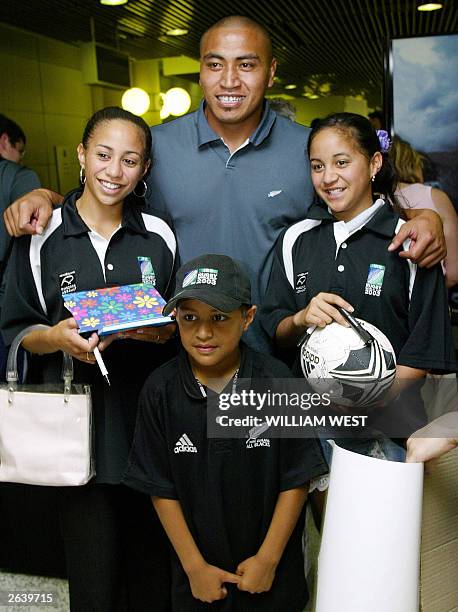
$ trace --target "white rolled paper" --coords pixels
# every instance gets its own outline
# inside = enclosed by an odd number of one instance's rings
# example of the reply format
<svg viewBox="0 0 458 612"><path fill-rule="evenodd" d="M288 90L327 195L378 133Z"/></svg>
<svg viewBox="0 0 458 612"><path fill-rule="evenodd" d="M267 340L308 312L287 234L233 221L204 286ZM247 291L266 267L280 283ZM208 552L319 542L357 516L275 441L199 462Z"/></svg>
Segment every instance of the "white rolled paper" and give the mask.
<svg viewBox="0 0 458 612"><path fill-rule="evenodd" d="M419 577L423 473L423 464L407 464L376 459L348 451L334 445L330 479L318 566L317 600L316 612L419 612Z"/></svg>

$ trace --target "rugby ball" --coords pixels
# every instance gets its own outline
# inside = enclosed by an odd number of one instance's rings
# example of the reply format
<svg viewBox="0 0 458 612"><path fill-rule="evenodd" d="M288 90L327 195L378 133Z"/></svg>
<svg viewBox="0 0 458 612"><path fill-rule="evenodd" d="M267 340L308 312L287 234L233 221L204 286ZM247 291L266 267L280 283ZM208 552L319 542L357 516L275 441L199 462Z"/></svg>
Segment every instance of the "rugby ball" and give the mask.
<svg viewBox="0 0 458 612"><path fill-rule="evenodd" d="M334 322L323 328L316 328L302 345L300 351L300 359L302 371L312 388L320 393L327 392L331 393L333 403L339 403L346 406L368 406L376 401L391 385L395 377L396 369L396 358L394 350L389 340L377 327L361 319L355 319L368 332L372 340L367 344L353 327L346 327Z"/></svg>

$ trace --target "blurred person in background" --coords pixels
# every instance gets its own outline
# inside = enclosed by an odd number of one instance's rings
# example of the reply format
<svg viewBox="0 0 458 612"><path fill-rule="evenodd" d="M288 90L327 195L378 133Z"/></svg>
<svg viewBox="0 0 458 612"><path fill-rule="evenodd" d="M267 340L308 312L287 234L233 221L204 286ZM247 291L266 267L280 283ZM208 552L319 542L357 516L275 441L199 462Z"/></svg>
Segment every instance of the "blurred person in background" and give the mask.
<svg viewBox="0 0 458 612"><path fill-rule="evenodd" d="M407 209L430 209L438 213L442 219L447 249L447 254L443 262L447 287L452 287L458 283L458 220L456 212L451 201L445 192L424 184L423 161L422 156L412 148L410 144L399 137L395 135L390 150L390 155L398 177L398 183L396 195L400 204Z"/></svg>
<svg viewBox="0 0 458 612"><path fill-rule="evenodd" d="M22 165L22 159L25 153L26 136L19 125L4 115L0 113L0 209L2 213L15 200L32 190L40 187L40 180L35 172ZM8 235L2 218L0 225L0 314L3 300L4 289L3 278L6 267L12 241ZM0 333L0 380L5 381L6 353L3 338Z"/></svg>
<svg viewBox="0 0 458 612"><path fill-rule="evenodd" d="M282 116L294 122L296 119L296 115L297 109L293 104L282 98L270 98L269 100L270 108L275 111L277 115Z"/></svg>
<svg viewBox="0 0 458 612"><path fill-rule="evenodd" d="M368 114L368 118L371 123L373 128L377 130L385 129L385 124L384 115L382 111L376 110Z"/></svg>

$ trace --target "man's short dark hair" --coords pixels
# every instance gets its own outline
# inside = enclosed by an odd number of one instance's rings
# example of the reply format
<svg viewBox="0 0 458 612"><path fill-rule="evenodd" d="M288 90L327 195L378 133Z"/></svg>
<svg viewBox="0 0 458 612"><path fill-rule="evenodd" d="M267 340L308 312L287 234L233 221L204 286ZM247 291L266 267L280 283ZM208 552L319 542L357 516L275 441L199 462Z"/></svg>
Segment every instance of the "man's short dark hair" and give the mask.
<svg viewBox="0 0 458 612"><path fill-rule="evenodd" d="M0 113L0 136L5 133L6 133L11 144L13 146L18 142L22 141L25 145L26 140L25 134L18 124L13 121L4 115Z"/></svg>
<svg viewBox="0 0 458 612"><path fill-rule="evenodd" d="M265 39L268 53L268 61L270 62L273 58L272 41L269 33L265 27L251 18L239 15L231 15L221 19L208 28L202 35L200 41L200 52L202 49L202 45L205 38L211 31L221 28L240 27L246 27L258 31L262 36Z"/></svg>

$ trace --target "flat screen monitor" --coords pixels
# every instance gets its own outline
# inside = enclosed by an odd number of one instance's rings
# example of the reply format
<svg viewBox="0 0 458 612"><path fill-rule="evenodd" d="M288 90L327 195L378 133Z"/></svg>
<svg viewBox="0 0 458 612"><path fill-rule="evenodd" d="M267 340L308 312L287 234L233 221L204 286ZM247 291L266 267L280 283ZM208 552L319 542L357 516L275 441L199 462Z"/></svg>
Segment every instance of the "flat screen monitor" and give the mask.
<svg viewBox="0 0 458 612"><path fill-rule="evenodd" d="M433 162L437 170L437 177L427 181L444 190L449 196L458 211L458 35L439 35L405 38L395 38L390 41L388 53L388 64L386 88L388 113L392 135L396 134L411 144L413 148L426 154Z"/></svg>

